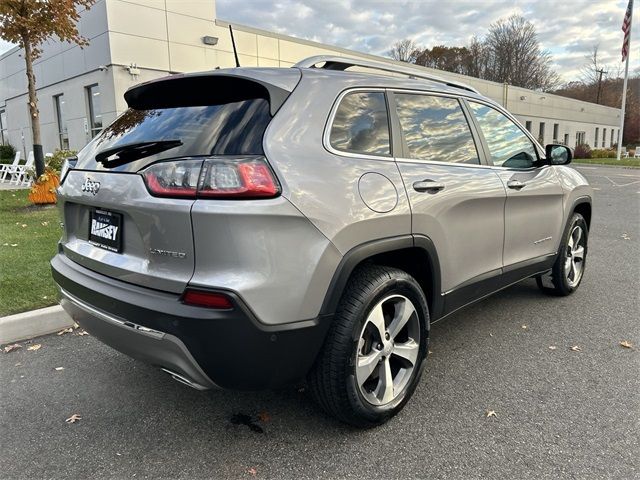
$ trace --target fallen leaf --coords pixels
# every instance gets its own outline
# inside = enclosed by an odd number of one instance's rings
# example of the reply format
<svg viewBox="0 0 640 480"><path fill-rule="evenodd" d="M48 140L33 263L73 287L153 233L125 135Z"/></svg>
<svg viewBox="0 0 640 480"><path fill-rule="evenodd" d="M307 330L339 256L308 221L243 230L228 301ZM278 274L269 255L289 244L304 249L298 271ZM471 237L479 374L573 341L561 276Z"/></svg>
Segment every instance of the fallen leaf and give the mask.
<svg viewBox="0 0 640 480"><path fill-rule="evenodd" d="M73 415L65 420L65 422L70 423L75 423L81 419L83 418L78 414L73 414Z"/></svg>
<svg viewBox="0 0 640 480"><path fill-rule="evenodd" d="M550 350L556 350L557 348L556 346L552 345L548 347Z"/></svg>
<svg viewBox="0 0 640 480"><path fill-rule="evenodd" d="M43 225L41 226L48 226L49 224L49 222L48 221L44 221L40 223Z"/></svg>
<svg viewBox="0 0 640 480"><path fill-rule="evenodd" d="M27 347L28 352L29 351L35 351L39 350L42 346L41 344L34 344Z"/></svg>
<svg viewBox="0 0 640 480"><path fill-rule="evenodd" d="M492 417L496 417L497 419L497 413L495 411L491 410L487 410L486 412L486 416L487 418Z"/></svg>
<svg viewBox="0 0 640 480"><path fill-rule="evenodd" d="M79 324L78 324L74 322L73 327L74 329L78 329L79 328Z"/></svg>
<svg viewBox="0 0 640 480"><path fill-rule="evenodd" d="M22 229L23 228L27 227L27 224L21 224Z"/></svg>
<svg viewBox="0 0 640 480"><path fill-rule="evenodd" d="M629 240L631 239L629 235L627 233L623 233L621 236L621 238L625 240Z"/></svg>
<svg viewBox="0 0 640 480"><path fill-rule="evenodd" d="M493 337L493 334L491 333L488 334L490 335L488 336Z"/></svg>
<svg viewBox="0 0 640 480"><path fill-rule="evenodd" d="M55 367L55 371L60 371L64 370L64 367Z"/></svg>
<svg viewBox="0 0 640 480"><path fill-rule="evenodd" d="M522 329L526 329L529 327L526 325L522 325Z"/></svg>
<svg viewBox="0 0 640 480"><path fill-rule="evenodd" d="M252 467L247 470L247 474L248 473L253 476L255 476L257 475L257 471L256 469Z"/></svg>
<svg viewBox="0 0 640 480"><path fill-rule="evenodd" d="M16 247L19 245L17 244L10 244L11 247Z"/></svg>
<svg viewBox="0 0 640 480"><path fill-rule="evenodd" d="M76 335L81 336L89 335L90 334L83 329L80 329L76 334Z"/></svg>
<svg viewBox="0 0 640 480"><path fill-rule="evenodd" d="M581 351L581 347L580 347L576 345L572 346L571 345L570 350L573 351L577 352Z"/></svg>
<svg viewBox="0 0 640 480"><path fill-rule="evenodd" d="M262 411L264 412L260 412L257 416L260 422L266 423L270 422L271 418L271 417L268 412Z"/></svg>
<svg viewBox="0 0 640 480"><path fill-rule="evenodd" d="M48 298L48 296L44 296L41 298L46 299Z"/></svg>
<svg viewBox="0 0 640 480"><path fill-rule="evenodd" d="M22 345L17 343L9 345L8 345L3 348L4 353L8 353L17 349L22 348Z"/></svg>
<svg viewBox="0 0 640 480"><path fill-rule="evenodd" d="M621 347L628 349L633 349L633 344L629 341L625 340L620 342L619 343Z"/></svg>
<svg viewBox="0 0 640 480"><path fill-rule="evenodd" d="M428 350L428 355L430 355L434 353L430 350Z"/></svg>
<svg viewBox="0 0 640 480"><path fill-rule="evenodd" d="M59 336L63 335L67 333L71 333L73 332L73 328L69 327L70 328L66 328L58 332L57 335Z"/></svg>

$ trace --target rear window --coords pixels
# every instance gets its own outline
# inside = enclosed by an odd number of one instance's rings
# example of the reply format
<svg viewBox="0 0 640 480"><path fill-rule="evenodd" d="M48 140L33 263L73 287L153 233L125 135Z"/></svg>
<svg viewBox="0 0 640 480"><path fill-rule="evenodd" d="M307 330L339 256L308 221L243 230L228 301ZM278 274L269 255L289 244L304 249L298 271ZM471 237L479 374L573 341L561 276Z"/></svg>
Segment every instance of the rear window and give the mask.
<svg viewBox="0 0 640 480"><path fill-rule="evenodd" d="M385 94L381 92L354 92L344 96L336 112L330 132L330 144L334 149L350 153L383 156L391 156L389 125Z"/></svg>
<svg viewBox="0 0 640 480"><path fill-rule="evenodd" d="M250 98L214 105L193 105L162 108L136 109L130 108L93 140L81 153L79 157L78 168L102 168L101 164L95 162L95 155L102 151L122 145L153 141L180 140L181 145L112 169L110 171L136 171L148 164L162 159L197 156L222 155L263 155L263 135L272 118L268 99L262 98Z"/></svg>

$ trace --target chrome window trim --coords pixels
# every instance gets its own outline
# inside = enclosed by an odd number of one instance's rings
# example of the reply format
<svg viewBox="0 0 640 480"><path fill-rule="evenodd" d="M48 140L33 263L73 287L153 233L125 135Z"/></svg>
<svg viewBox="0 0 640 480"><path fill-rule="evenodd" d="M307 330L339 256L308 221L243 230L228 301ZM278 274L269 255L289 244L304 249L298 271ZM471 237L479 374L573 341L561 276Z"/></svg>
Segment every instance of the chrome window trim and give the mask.
<svg viewBox="0 0 640 480"><path fill-rule="evenodd" d="M401 157L396 157L396 161L400 163L421 163L429 165L448 166L467 168L480 168L484 169L508 171L520 172L533 171L542 168L553 167L549 165L543 165L539 167L518 168L497 166L493 165L475 164L462 163L446 162L430 160L416 159Z"/></svg>
<svg viewBox="0 0 640 480"><path fill-rule="evenodd" d="M375 155L363 153L356 153L339 150L333 147L330 142L330 135L334 120L339 106L345 96L351 93L364 92L381 92L385 94L387 89L379 87L356 87L343 90L338 96L334 102L327 120L323 134L323 146L328 152L342 157L366 159L380 160L390 162L394 162L393 149L392 127L389 123L389 142L390 156ZM390 113L387 109L387 116L389 121ZM385 104L388 110L388 105L385 98Z"/></svg>

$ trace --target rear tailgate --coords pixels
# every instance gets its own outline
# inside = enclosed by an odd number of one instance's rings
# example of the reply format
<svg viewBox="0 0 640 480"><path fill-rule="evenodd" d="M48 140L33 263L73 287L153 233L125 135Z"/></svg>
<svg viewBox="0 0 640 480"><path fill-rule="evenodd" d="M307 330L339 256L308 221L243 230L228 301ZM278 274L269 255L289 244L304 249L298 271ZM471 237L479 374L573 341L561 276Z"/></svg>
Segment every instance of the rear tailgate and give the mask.
<svg viewBox="0 0 640 480"><path fill-rule="evenodd" d="M213 156L225 158L240 155L262 155L262 136L274 113L295 87L301 73L295 69L261 69L232 69L204 74L168 77L135 87L125 94L130 108L79 153L76 167L67 174L59 191L59 204L65 225L61 248L68 258L91 270L126 282L164 291L181 293L193 275L195 262L191 210L195 198L170 198L151 194L141 174L146 168L161 163L171 166L169 191L198 183L198 176L187 172L185 166ZM111 155L107 162L95 161L99 153L142 142L176 140L180 140L177 146L139 157L137 151L125 162L116 162ZM266 82L274 79L278 80L277 85Z"/></svg>
<svg viewBox="0 0 640 480"><path fill-rule="evenodd" d="M115 174L72 170L65 181L61 204L65 226L62 244L65 255L77 263L96 272L134 284L171 292L182 292L192 275L194 268L193 240L190 213L193 200L155 198L148 193L141 176L134 174ZM114 235L113 229L100 228L102 212L114 215L121 219ZM112 236L116 236L121 242L121 252L108 250ZM98 186L96 194L82 190L87 180ZM93 241L88 238L93 225L94 230ZM90 222L92 212L98 212Z"/></svg>

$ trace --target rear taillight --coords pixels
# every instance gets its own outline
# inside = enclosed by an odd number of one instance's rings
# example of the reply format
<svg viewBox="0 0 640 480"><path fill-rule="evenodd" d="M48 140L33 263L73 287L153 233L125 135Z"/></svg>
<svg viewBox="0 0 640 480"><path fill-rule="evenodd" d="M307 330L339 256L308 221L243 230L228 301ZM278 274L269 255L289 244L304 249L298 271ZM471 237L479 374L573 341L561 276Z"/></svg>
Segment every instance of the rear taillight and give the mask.
<svg viewBox="0 0 640 480"><path fill-rule="evenodd" d="M233 304L229 296L222 293L205 291L203 290L195 290L187 289L182 298L182 302L189 305L197 306L215 309L233 309Z"/></svg>
<svg viewBox="0 0 640 480"><path fill-rule="evenodd" d="M279 186L266 160L262 157L250 158L212 158L201 160L185 159L154 164L143 171L142 175L151 194L163 197L233 199L269 198L277 196L280 192Z"/></svg>

